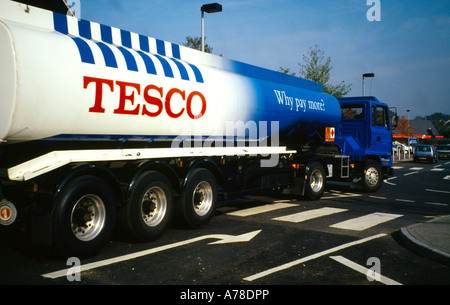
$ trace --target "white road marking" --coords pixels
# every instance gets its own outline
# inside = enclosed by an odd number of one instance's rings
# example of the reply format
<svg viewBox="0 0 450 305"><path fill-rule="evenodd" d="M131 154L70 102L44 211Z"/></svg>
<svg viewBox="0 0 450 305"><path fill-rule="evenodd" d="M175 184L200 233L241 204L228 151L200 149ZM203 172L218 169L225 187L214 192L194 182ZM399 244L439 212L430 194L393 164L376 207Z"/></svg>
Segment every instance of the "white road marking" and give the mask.
<svg viewBox="0 0 450 305"><path fill-rule="evenodd" d="M343 249L356 245L360 244L382 237L386 236L387 234L382 233L368 237L341 245L321 252L284 264L264 271L244 278L244 280L249 281L253 281L258 279L280 271L287 269L305 262L311 260L324 256Z"/></svg>
<svg viewBox="0 0 450 305"><path fill-rule="evenodd" d="M349 197L357 197L362 196L361 194L345 193L343 194L331 194L334 196L328 196L319 198L322 200L323 199L333 199Z"/></svg>
<svg viewBox="0 0 450 305"><path fill-rule="evenodd" d="M429 202L425 202L425 204L437 205L442 206L448 206L448 204L443 203Z"/></svg>
<svg viewBox="0 0 450 305"><path fill-rule="evenodd" d="M414 171L418 171L424 169L423 167L412 167L410 168L409 169L409 170Z"/></svg>
<svg viewBox="0 0 450 305"><path fill-rule="evenodd" d="M425 189L425 191L434 192L443 193L450 194L450 191L437 190L429 189Z"/></svg>
<svg viewBox="0 0 450 305"><path fill-rule="evenodd" d="M412 200L402 199L394 199L397 201L404 202L408 202L412 203L416 201Z"/></svg>
<svg viewBox="0 0 450 305"><path fill-rule="evenodd" d="M208 244L218 244L240 242L247 242L249 241L261 232L261 230L255 231L239 235L215 234L202 236L166 245L154 248L120 256L95 262L83 265L80 266L80 272L97 268L140 257L149 255L155 253L185 245L207 239L218 239L218 241L212 242ZM66 276L68 271L73 268L68 268L63 270L53 272L41 275L44 277L53 279L61 277Z"/></svg>
<svg viewBox="0 0 450 305"><path fill-rule="evenodd" d="M384 200L389 199L387 197L377 196L369 195L370 198L380 199Z"/></svg>
<svg viewBox="0 0 450 305"><path fill-rule="evenodd" d="M372 271L365 267L355 263L355 262L351 261L344 257L340 256L330 256L332 259L354 270L366 275ZM373 278L380 278L379 282L380 282L387 285L402 285L402 284L389 278L377 273L375 273Z"/></svg>
<svg viewBox="0 0 450 305"><path fill-rule="evenodd" d="M316 209L302 212L288 215L274 218L272 218L273 220L297 223L316 218L334 214L343 212L348 211L347 209L343 209L335 208L323 207L325 208Z"/></svg>
<svg viewBox="0 0 450 305"><path fill-rule="evenodd" d="M444 171L444 168L432 168L431 171Z"/></svg>
<svg viewBox="0 0 450 305"><path fill-rule="evenodd" d="M377 212L371 214L347 220L330 226L330 227L335 228L350 230L357 231L361 231L377 225L394 219L404 215L396 214L381 213Z"/></svg>
<svg viewBox="0 0 450 305"><path fill-rule="evenodd" d="M450 175L448 175L443 178L445 180L450 180Z"/></svg>
<svg viewBox="0 0 450 305"><path fill-rule="evenodd" d="M393 177L392 177L385 180L383 180L383 182L388 184L393 185L395 186L396 184L389 181L390 180L392 180L398 178L397 176Z"/></svg>
<svg viewBox="0 0 450 305"><path fill-rule="evenodd" d="M417 171L413 171L415 172L410 172L403 175L404 176L413 175L411 174L416 174L419 172Z"/></svg>
<svg viewBox="0 0 450 305"><path fill-rule="evenodd" d="M264 205L246 209L236 211L232 212L228 212L227 215L243 217L264 213L280 209L298 206L298 204L287 203L281 202L282 203L268 204Z"/></svg>

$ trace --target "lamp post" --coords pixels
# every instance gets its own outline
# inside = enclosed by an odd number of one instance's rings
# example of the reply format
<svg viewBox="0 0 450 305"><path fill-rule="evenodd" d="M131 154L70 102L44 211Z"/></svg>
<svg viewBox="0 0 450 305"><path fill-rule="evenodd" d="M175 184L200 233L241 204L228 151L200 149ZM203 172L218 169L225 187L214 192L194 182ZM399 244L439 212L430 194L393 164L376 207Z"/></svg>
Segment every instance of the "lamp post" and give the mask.
<svg viewBox="0 0 450 305"><path fill-rule="evenodd" d="M364 79L367 78L373 78L375 76L374 73L364 73L362 76L362 96L365 96L364 83Z"/></svg>
<svg viewBox="0 0 450 305"><path fill-rule="evenodd" d="M202 5L201 10L201 49L203 53L204 51L204 13L212 13L221 12L222 10L222 5L221 5L217 3L210 3L212 4L208 4Z"/></svg>

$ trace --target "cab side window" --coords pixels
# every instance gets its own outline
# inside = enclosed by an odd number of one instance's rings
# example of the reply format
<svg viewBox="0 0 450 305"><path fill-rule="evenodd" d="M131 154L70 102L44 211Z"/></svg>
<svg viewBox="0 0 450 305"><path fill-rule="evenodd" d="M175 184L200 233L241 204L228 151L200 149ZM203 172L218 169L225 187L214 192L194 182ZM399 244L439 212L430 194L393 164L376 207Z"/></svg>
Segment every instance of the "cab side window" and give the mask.
<svg viewBox="0 0 450 305"><path fill-rule="evenodd" d="M385 107L379 106L372 106L372 126L375 126L388 127L387 113L387 109Z"/></svg>

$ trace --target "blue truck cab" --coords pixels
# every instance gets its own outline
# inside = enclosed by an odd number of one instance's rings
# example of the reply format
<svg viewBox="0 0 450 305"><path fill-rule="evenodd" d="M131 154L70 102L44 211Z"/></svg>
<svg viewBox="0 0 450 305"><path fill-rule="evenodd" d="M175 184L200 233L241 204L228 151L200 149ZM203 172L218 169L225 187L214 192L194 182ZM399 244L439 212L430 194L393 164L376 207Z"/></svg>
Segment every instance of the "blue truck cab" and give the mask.
<svg viewBox="0 0 450 305"><path fill-rule="evenodd" d="M364 188L368 191L374 191L379 188L383 179L392 174L392 159L391 154L392 132L397 119L395 114L391 119L389 108L387 104L381 102L376 98L372 96L359 97L338 98L341 108L341 121L336 127L335 144L339 146L343 155L349 156L349 173L354 182L362 181Z"/></svg>

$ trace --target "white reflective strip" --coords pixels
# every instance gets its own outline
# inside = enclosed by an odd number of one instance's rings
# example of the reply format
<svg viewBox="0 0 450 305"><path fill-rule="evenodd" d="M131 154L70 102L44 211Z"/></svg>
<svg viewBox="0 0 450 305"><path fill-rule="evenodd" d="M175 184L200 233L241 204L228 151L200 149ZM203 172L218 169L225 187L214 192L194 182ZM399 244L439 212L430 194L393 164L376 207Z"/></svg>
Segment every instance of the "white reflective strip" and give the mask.
<svg viewBox="0 0 450 305"><path fill-rule="evenodd" d="M183 157L214 156L255 155L286 154L296 153L296 151L289 151L284 147L226 147L222 148L161 148L110 150L80 150L54 151L15 166L8 169L8 176L10 180L21 181L25 181L56 169L73 162L90 162L136 160L164 158Z"/></svg>

